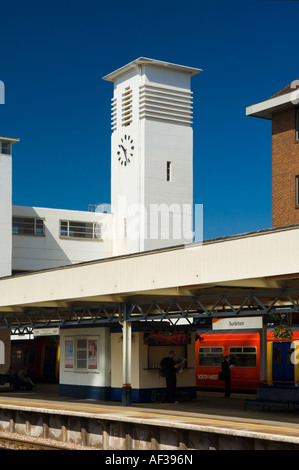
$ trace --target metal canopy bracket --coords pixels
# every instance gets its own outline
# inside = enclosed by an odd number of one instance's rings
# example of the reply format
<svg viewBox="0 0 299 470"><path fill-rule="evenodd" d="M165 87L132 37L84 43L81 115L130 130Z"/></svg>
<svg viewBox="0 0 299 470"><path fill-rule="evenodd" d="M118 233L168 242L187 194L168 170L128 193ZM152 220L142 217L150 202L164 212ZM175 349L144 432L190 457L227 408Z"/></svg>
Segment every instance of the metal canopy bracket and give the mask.
<svg viewBox="0 0 299 470"><path fill-rule="evenodd" d="M78 326L105 326L125 321L132 322L141 321L150 322L154 320L167 321L175 325L179 319L184 319L192 325L194 319L228 317L243 315L247 316L256 315L263 315L299 312L299 288L290 288L288 289L255 290L249 291L231 291L220 294L210 294L195 296L157 299L153 300L132 301L128 303L113 302L79 307L38 309L15 312L5 312L0 314L0 328L20 329L27 328L56 327L64 328Z"/></svg>

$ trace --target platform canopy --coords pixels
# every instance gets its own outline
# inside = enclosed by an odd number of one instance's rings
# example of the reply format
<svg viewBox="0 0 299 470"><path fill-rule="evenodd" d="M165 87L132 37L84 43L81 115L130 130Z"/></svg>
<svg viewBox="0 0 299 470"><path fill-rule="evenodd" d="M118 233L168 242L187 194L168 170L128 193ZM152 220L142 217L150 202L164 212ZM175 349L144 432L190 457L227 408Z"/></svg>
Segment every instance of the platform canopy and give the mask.
<svg viewBox="0 0 299 470"><path fill-rule="evenodd" d="M299 260L296 255L299 244L299 225L277 229L266 230L184 246L100 260L4 278L0 279L0 328L30 328L55 326L111 324L122 321L169 321L172 325L183 319L191 325L196 318L216 318L225 316L266 315L273 313L293 313L299 311Z"/></svg>

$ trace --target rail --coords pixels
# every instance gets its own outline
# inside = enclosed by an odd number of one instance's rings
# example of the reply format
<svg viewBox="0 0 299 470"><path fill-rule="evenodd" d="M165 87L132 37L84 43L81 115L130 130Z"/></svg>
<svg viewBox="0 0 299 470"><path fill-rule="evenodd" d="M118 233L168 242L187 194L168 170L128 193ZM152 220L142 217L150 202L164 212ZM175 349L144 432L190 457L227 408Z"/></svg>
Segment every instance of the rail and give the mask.
<svg viewBox="0 0 299 470"><path fill-rule="evenodd" d="M36 438L29 436L23 436L18 434L12 433L0 432L0 450L73 450L91 450L90 447L83 446L70 443L61 443L50 439L40 438Z"/></svg>

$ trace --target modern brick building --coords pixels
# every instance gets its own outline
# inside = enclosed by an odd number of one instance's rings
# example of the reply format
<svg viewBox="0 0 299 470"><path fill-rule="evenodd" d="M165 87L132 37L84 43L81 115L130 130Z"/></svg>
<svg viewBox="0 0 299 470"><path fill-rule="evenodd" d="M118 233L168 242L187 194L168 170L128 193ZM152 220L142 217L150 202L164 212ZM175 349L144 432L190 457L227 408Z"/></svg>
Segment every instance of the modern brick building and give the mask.
<svg viewBox="0 0 299 470"><path fill-rule="evenodd" d="M272 120L272 223L273 227L280 227L299 223L299 193L298 189L299 177L299 149L298 118L299 108L298 89L299 81L295 80L289 85L277 93L269 99L251 106L247 108L247 115L268 119Z"/></svg>

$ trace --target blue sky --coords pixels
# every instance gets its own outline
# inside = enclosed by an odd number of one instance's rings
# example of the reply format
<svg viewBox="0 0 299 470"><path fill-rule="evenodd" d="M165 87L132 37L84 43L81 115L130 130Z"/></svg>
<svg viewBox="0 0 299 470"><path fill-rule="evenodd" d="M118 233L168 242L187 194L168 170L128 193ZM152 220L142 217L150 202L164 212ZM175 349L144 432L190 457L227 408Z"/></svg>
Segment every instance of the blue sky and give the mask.
<svg viewBox="0 0 299 470"><path fill-rule="evenodd" d="M20 142L13 147L13 204L70 209L87 210L89 204L110 202L110 106L113 90L113 84L102 80L103 76L141 56L201 68L203 72L191 80L194 95L194 202L204 206L204 238L208 239L271 227L271 122L245 116L246 106L266 99L299 77L299 68L297 56L299 1L277 0L152 0L148 2L133 0L122 1L82 0L0 0L1 14L0 45L1 50L0 79L5 85L5 105L0 105L0 135L21 138Z"/></svg>

